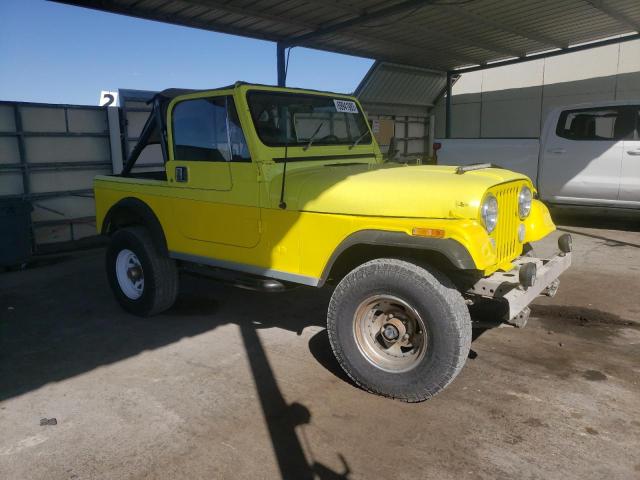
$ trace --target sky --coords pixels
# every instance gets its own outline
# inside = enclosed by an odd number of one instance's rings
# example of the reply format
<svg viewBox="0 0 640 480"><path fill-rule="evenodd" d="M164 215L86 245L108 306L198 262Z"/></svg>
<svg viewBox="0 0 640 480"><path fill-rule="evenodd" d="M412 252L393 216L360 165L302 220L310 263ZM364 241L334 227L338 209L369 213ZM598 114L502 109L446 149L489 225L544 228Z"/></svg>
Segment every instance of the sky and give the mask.
<svg viewBox="0 0 640 480"><path fill-rule="evenodd" d="M170 87L193 88L214 88L239 81L276 84L276 52L275 43L160 23L39 0L0 0L0 100L97 105L101 90L116 90L120 88L159 90ZM290 55L287 85L349 93L354 90L373 62L367 59L295 47Z"/></svg>

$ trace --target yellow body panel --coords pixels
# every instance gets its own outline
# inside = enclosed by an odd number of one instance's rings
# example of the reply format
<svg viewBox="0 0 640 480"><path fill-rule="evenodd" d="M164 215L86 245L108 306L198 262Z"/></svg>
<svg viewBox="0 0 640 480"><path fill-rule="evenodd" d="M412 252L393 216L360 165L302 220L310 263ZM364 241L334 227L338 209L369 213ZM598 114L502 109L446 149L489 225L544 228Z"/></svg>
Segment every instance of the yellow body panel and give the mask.
<svg viewBox="0 0 640 480"><path fill-rule="evenodd" d="M499 269L509 268L511 261L521 254L523 244L517 240L517 229L522 221L518 218L501 218L495 231L489 236L479 220L479 205L487 192L496 193L501 209L512 211L517 198L516 190L525 184L533 189L529 179L517 173L499 169L484 169L457 175L454 167L385 165L375 141L350 149L346 146L313 146L305 151L300 147L288 148L288 157L297 159L287 164L285 209L278 208L283 165L284 147L267 147L259 140L251 119L246 97L247 90L280 90L273 87L238 85L232 90L204 92L178 97L171 102L167 112L169 126L173 106L181 99L233 94L241 125L251 154L252 162L191 162L174 158L172 148L168 148L167 181L128 177L101 176L95 179L97 226L101 230L107 211L121 199L133 197L147 204L156 215L165 234L169 251L180 259L212 259L227 263L251 266L254 272L268 275L272 272L291 274L293 281L316 285L332 255L343 240L353 233L364 230L400 232L408 236L417 228L444 230L443 238L456 240L468 251L477 269L487 275ZM538 240L555 229L546 206L534 200L531 213L525 221L526 233L525 242ZM175 167L187 168L191 181L186 185L175 181ZM332 97L357 101L351 97L331 93ZM168 144L172 145L172 130L168 127ZM287 89L287 91L318 94L310 91Z"/></svg>

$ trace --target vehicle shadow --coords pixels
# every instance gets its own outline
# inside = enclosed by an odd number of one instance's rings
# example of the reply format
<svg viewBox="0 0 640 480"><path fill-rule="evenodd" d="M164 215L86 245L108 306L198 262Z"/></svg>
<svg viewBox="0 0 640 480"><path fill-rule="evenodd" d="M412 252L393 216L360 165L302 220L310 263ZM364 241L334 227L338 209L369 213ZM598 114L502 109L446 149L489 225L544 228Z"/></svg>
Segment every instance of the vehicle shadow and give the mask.
<svg viewBox="0 0 640 480"><path fill-rule="evenodd" d="M618 240L607 237L603 235L598 235L572 229L564 227L558 227L558 230L563 232L587 237L595 239L604 241L606 246L611 247L629 247L640 248L640 243L634 243L623 241Z"/></svg>
<svg viewBox="0 0 640 480"><path fill-rule="evenodd" d="M308 342L309 351L318 363L331 373L341 380L352 385L356 388L359 388L344 371L333 354L330 344L327 330L325 329L315 334Z"/></svg>
<svg viewBox="0 0 640 480"><path fill-rule="evenodd" d="M339 364L333 353L329 341L327 329L324 329L315 334L308 342L309 351L320 365L339 379L350 384L355 388L360 388L355 383L345 372ZM472 332L472 342L476 341L489 328L474 328ZM472 360L478 357L478 353L471 348L467 358Z"/></svg>
<svg viewBox="0 0 640 480"><path fill-rule="evenodd" d="M1 276L0 287L0 401L24 394L50 383L60 381L178 341L183 338L199 335L228 323L234 323L238 325L279 469L282 479L348 479L350 467L340 452L336 453L343 463L343 472L335 471L312 458L310 452L305 452L296 429L311 422L312 413L304 404L286 402L257 331L262 328L278 327L301 334L305 327L324 323L329 292L300 288L284 294L275 294L244 291L192 276L182 275L180 295L174 307L165 313L152 318L139 318L124 313L113 299L103 272L103 251L94 251L61 262L42 262L43 267Z"/></svg>
<svg viewBox="0 0 640 480"><path fill-rule="evenodd" d="M578 227L598 229L621 230L629 232L640 232L640 212L636 211L626 211L611 209L597 209L593 208L589 209L551 207L551 211L554 222L558 225L562 225L558 229L570 231L564 227ZM596 238L608 239L603 237L593 236ZM581 236L586 234L580 232Z"/></svg>
<svg viewBox="0 0 640 480"><path fill-rule="evenodd" d="M312 414L306 406L297 402L287 404L279 388L271 367L257 332L253 326L247 323L241 323L240 328L264 417L266 421L282 479L349 479L350 469L342 454L338 454L343 464L344 471L340 473L335 471L313 459L308 460L295 428L311 423Z"/></svg>

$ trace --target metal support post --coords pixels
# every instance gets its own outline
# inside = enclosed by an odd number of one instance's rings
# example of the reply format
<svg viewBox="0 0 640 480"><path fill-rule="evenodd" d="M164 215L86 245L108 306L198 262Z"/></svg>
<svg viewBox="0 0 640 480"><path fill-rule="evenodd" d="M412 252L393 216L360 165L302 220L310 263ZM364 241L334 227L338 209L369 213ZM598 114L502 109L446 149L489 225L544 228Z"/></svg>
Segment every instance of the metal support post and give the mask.
<svg viewBox="0 0 640 480"><path fill-rule="evenodd" d="M286 73L285 45L279 41L277 44L277 85L281 87L286 86Z"/></svg>
<svg viewBox="0 0 640 480"><path fill-rule="evenodd" d="M445 138L451 138L451 132L452 120L451 116L452 110L452 73L447 71L446 86L446 93L445 116Z"/></svg>

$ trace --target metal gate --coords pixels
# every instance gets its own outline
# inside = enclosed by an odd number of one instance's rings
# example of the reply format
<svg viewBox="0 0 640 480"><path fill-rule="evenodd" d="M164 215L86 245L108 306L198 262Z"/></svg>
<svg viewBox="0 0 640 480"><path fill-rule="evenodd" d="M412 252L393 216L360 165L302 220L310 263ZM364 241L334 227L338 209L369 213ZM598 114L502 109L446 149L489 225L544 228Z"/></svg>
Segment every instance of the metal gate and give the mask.
<svg viewBox="0 0 640 480"><path fill-rule="evenodd" d="M112 165L107 108L103 107L1 101L0 106L0 197L24 198L32 203L33 241L35 249L48 243L71 241L95 234L95 207L93 199L92 184L95 175L112 173Z"/></svg>

